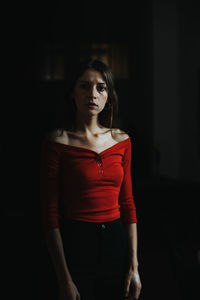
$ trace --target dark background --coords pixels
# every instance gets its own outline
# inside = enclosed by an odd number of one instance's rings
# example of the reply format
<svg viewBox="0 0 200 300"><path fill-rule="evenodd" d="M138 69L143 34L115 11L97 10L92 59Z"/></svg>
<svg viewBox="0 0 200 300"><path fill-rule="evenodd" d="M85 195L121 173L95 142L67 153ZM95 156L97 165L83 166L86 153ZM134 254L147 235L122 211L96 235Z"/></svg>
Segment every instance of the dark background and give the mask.
<svg viewBox="0 0 200 300"><path fill-rule="evenodd" d="M200 197L200 17L200 6L198 1L166 1L150 0L113 3L95 2L35 1L9 3L3 11L2 62L3 88L1 110L2 118L2 160L1 165L2 175L2 226L3 272L6 284L6 299L17 297L27 299L55 299L55 291L54 276L42 237L40 228L39 205L39 175L41 142L47 130L54 127L57 114L64 98L65 79L73 62L79 58L97 57L110 64L116 79L116 87L119 97L119 118L121 127L128 130L132 138L133 153L132 158L133 190L138 214L138 228L140 273L143 287L140 299L179 300L197 299L200 257L198 204Z"/></svg>

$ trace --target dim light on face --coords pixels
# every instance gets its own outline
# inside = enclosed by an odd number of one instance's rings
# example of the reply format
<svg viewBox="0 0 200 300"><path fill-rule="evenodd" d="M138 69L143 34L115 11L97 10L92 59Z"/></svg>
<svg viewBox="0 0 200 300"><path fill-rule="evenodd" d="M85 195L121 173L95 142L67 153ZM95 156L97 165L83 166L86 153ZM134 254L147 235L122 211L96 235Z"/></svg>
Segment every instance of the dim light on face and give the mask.
<svg viewBox="0 0 200 300"><path fill-rule="evenodd" d="M89 69L84 72L79 78L76 83L73 94L73 98L75 99L76 106L78 111L85 113L90 113L97 114L101 112L104 108L108 98L108 91L106 83L103 78L100 72L93 70Z"/></svg>

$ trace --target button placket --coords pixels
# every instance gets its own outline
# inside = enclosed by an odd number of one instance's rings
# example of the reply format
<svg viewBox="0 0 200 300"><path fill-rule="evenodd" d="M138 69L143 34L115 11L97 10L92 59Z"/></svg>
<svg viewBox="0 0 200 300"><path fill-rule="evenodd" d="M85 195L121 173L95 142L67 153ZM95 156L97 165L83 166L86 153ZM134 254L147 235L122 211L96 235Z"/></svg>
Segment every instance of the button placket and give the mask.
<svg viewBox="0 0 200 300"><path fill-rule="evenodd" d="M98 155L97 158L97 162L99 169L99 173L102 174L103 174L103 164L102 159L100 155Z"/></svg>

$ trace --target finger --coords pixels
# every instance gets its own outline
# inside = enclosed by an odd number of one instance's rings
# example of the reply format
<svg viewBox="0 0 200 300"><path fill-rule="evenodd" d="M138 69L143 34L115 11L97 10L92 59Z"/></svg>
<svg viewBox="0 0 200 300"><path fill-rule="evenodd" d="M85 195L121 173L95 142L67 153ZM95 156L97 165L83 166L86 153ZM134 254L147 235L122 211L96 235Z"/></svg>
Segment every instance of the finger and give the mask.
<svg viewBox="0 0 200 300"><path fill-rule="evenodd" d="M141 292L142 286L141 282L139 282L137 292L138 293L137 296L139 298Z"/></svg>
<svg viewBox="0 0 200 300"><path fill-rule="evenodd" d="M78 298L76 299L81 300L81 297L79 292L78 294Z"/></svg>
<svg viewBox="0 0 200 300"><path fill-rule="evenodd" d="M133 299L135 300L139 299L140 294L141 290L141 286L140 285L136 285L135 287L134 285L133 292Z"/></svg>
<svg viewBox="0 0 200 300"><path fill-rule="evenodd" d="M135 298L138 299L139 299L139 298L141 291L141 287L139 287L138 289L137 287Z"/></svg>
<svg viewBox="0 0 200 300"><path fill-rule="evenodd" d="M76 298L76 300L81 300L80 294L78 294Z"/></svg>
<svg viewBox="0 0 200 300"><path fill-rule="evenodd" d="M124 292L124 296L127 297L128 297L129 293L130 285L130 280L125 280Z"/></svg>

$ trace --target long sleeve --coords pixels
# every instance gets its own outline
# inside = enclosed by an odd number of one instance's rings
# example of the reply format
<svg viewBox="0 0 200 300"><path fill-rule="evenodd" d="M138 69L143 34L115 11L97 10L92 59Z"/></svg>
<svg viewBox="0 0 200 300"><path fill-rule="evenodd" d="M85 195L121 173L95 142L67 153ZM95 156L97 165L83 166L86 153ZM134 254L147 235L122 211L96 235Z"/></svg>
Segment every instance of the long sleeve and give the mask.
<svg viewBox="0 0 200 300"><path fill-rule="evenodd" d="M41 157L40 180L40 195L42 226L45 232L50 228L59 228L59 182L60 160L60 152L58 148L54 147L52 143L48 143L48 141L44 141L42 145Z"/></svg>
<svg viewBox="0 0 200 300"><path fill-rule="evenodd" d="M132 150L131 143L131 139L129 144L128 142L128 144L127 148L125 151L123 160L124 176L120 191L119 196L120 214L122 219L125 224L137 223L136 208L134 201L134 198L132 189L132 185L131 164Z"/></svg>

